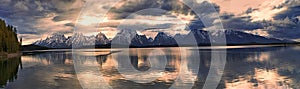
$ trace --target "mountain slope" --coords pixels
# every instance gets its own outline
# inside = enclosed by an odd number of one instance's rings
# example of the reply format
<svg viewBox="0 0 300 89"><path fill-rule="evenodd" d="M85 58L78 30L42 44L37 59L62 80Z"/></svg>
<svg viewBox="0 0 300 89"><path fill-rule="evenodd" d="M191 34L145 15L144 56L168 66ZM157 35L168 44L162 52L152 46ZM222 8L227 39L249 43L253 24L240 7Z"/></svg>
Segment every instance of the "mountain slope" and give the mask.
<svg viewBox="0 0 300 89"><path fill-rule="evenodd" d="M147 47L172 46L176 46L179 44L182 46L199 45L197 46L206 45L210 45L211 43L210 35L211 33L207 31L203 30L193 30L189 32L190 33L184 35L180 34L176 34L175 36L171 36L163 32L158 32L158 33L154 39L150 38L149 37L148 39L146 35L139 35L136 31L128 30L122 30L111 40L110 40L102 33L100 33L95 36L84 36L83 34L77 33L67 38L62 34L54 34L50 37L49 37L44 40L40 40L34 43L34 45L42 46L50 48L76 48L95 45L97 47L108 47L111 45L123 47L129 47L127 46L136 47ZM213 35L222 35L226 36L226 42L228 45L232 45L255 44L265 44L286 43L294 43L293 41L274 39L276 38L268 38L256 35L246 33L238 31L228 30L221 30L223 31L218 31L213 33Z"/></svg>
<svg viewBox="0 0 300 89"><path fill-rule="evenodd" d="M52 34L52 36L45 38L47 39L37 41L32 44L34 45L41 46L51 48L77 48L86 46L97 45L105 45L109 43L109 41L106 36L102 33L100 33L95 36L85 36L81 33L76 33L71 36L67 38L62 34L58 33L54 33L56 34Z"/></svg>
<svg viewBox="0 0 300 89"><path fill-rule="evenodd" d="M66 41L67 39L63 34L59 33L56 33L52 34L52 36L48 37L44 40L40 40L33 43L34 45L47 47L50 48L66 48L67 46Z"/></svg>
<svg viewBox="0 0 300 89"><path fill-rule="evenodd" d="M223 31L215 32L214 35L217 35L224 34L224 37L226 37L226 44L233 44L237 45L242 44L265 44L282 43L293 43L293 41L283 40L276 39L274 38L268 38L256 35L251 34L238 31L229 30L225 30ZM210 45L212 40L209 36L210 32L202 30L192 30L191 32L186 35L175 35L174 39L175 38L180 42L187 45L192 44L193 39L196 40L197 44L200 45ZM219 42L214 42L217 43Z"/></svg>
<svg viewBox="0 0 300 89"><path fill-rule="evenodd" d="M133 46L137 47L142 46L149 46L151 43L153 39L151 38L148 39L146 36L147 35L138 35L136 31L126 30L122 30L112 39L112 43L110 44L114 45L119 46L117 45L122 46Z"/></svg>

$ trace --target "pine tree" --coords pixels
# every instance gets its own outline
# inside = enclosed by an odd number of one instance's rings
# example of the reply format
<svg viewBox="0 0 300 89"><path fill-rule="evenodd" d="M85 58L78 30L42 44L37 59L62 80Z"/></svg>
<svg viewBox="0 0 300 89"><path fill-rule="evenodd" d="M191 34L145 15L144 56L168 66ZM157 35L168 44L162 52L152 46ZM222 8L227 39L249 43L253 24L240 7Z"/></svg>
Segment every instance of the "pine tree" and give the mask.
<svg viewBox="0 0 300 89"><path fill-rule="evenodd" d="M20 47L20 44L17 37L17 29L11 25L6 25L5 21L0 19L0 52L14 53L19 51Z"/></svg>

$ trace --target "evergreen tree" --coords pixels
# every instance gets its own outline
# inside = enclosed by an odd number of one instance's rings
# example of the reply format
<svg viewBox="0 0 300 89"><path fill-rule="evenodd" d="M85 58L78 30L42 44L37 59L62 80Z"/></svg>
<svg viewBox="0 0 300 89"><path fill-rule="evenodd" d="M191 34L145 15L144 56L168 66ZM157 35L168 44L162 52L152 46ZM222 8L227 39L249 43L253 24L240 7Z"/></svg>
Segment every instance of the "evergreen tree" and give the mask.
<svg viewBox="0 0 300 89"><path fill-rule="evenodd" d="M17 29L11 25L7 25L5 22L5 21L0 19L0 52L14 53L19 51L20 47L21 44L19 42L17 36Z"/></svg>

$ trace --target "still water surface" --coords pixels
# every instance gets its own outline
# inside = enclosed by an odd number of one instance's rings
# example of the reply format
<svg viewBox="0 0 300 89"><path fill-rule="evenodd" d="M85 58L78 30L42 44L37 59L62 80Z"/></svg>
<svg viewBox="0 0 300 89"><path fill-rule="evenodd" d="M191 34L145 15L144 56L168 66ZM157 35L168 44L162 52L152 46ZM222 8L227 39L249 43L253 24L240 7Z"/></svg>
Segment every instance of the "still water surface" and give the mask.
<svg viewBox="0 0 300 89"><path fill-rule="evenodd" d="M177 77L180 70L180 64L182 60L182 56L192 57L194 55L198 53L199 57L195 63L199 63L199 72L195 74L195 71L186 69L188 77L195 77L196 79L193 88L196 89L201 89L203 86L209 71L211 63L211 55L214 51L208 48L200 47L199 49L189 48L185 48L186 55L181 54L179 48L148 48L130 49L129 54L131 65L134 69L144 72L149 70L153 65L166 62L164 70L159 73L151 73L151 70L147 75L136 77L135 73L127 73L130 77L147 80L155 76L162 75L151 82L145 83L138 83L126 78L119 73L117 66L119 61L111 55L123 54L122 50L113 52L109 49L99 49L93 50L85 49L79 52L80 60L86 60L80 62L84 64L89 64L90 57L94 57L96 62L90 64L96 64L103 76L106 83L114 89L168 89L174 82ZM264 89L300 89L300 53L300 47L276 47L242 46L233 46L231 47L221 47L218 49L228 49L223 53L227 55L226 60L226 64L223 76L217 88L221 89L225 88L230 89L244 89L248 88L253 89L253 88ZM72 50L43 50L45 51L26 52L20 57L0 61L0 87L10 89L78 89L82 88L75 71L74 66L74 62L72 54ZM158 60L157 62L149 63L149 56L152 50L161 50L166 60ZM92 76L85 75L87 76L79 76L83 79L88 79L87 83L95 81L93 78L84 78ZM188 63L188 66L193 66L193 63Z"/></svg>

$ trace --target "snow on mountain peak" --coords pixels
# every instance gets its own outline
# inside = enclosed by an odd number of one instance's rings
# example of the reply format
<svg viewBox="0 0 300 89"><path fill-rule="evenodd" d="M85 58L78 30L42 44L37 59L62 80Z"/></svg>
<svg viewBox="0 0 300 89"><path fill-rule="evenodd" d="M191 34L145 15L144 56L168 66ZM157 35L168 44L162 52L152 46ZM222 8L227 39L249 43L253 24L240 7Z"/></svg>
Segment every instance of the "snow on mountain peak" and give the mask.
<svg viewBox="0 0 300 89"><path fill-rule="evenodd" d="M146 35L141 35L137 34L137 32L133 30L120 30L120 31L113 39L109 40L104 34L100 32L95 36L85 36L81 33L76 33L71 36L67 38L62 34L58 33L56 33L49 37L44 40L39 40L32 44L34 44L39 46L43 46L53 48L66 48L90 46L94 45L98 46L110 44L120 45L137 46L135 47L146 46L173 46L179 44L176 42L180 42L181 45L189 45L197 43L197 45L207 45L211 44L211 41L214 42L218 40L211 39L210 36L220 36L224 35L227 44L250 44L281 43L287 43L287 42L291 43L293 41L281 40L272 38L268 38L251 34L243 32L231 30L224 30L212 32L211 31L199 30L191 30L189 34L184 35L180 34L177 34L173 37L163 32L158 32L158 33L154 39L150 38L149 37L148 39Z"/></svg>

